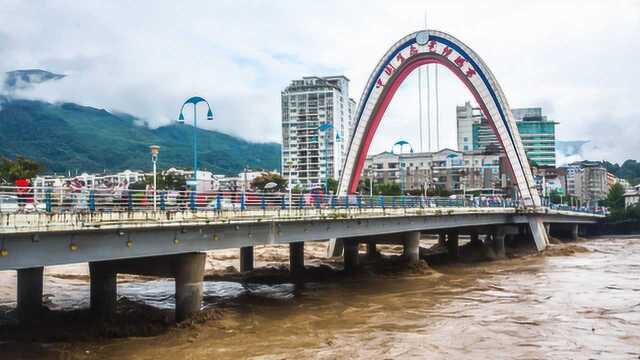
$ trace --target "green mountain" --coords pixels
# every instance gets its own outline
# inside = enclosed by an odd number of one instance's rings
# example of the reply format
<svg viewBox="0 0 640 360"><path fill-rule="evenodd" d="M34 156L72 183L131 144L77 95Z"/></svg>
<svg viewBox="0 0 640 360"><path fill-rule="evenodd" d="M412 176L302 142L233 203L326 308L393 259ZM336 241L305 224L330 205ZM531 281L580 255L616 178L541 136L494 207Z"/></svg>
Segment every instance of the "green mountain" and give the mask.
<svg viewBox="0 0 640 360"><path fill-rule="evenodd" d="M192 140L193 128L189 125L172 125L152 129L130 115L113 113L100 109L69 103L57 104L28 100L18 100L0 96L0 156L12 158L19 154L43 163L48 173L74 171L98 172L131 169L147 170L151 168L149 146L155 144L161 147L158 164L161 169L172 167L192 168ZM197 129L199 168L223 174L238 174L246 166L255 169L278 169L280 165L280 145L276 143L253 143L220 132Z"/></svg>

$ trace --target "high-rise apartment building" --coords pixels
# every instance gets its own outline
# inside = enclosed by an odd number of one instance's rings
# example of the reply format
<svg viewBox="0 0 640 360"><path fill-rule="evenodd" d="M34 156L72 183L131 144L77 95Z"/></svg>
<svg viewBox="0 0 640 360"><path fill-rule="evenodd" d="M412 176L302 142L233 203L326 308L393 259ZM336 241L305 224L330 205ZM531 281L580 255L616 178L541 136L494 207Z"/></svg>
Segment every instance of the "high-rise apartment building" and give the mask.
<svg viewBox="0 0 640 360"><path fill-rule="evenodd" d="M349 79L344 76L331 76L327 77L304 77L299 80L293 80L281 94L282 120L282 173L285 178L291 178L292 183L307 189L321 186L327 178L338 179L341 172L353 126L353 115L355 111L355 101L349 97Z"/></svg>
<svg viewBox="0 0 640 360"><path fill-rule="evenodd" d="M544 116L541 108L519 108L512 110L527 156L539 166L546 166L555 167L556 163L555 146L555 127L557 123ZM478 151L489 152L500 150L501 146L487 120L483 115L479 107L473 107L467 101L464 106L457 106L458 144L458 151Z"/></svg>

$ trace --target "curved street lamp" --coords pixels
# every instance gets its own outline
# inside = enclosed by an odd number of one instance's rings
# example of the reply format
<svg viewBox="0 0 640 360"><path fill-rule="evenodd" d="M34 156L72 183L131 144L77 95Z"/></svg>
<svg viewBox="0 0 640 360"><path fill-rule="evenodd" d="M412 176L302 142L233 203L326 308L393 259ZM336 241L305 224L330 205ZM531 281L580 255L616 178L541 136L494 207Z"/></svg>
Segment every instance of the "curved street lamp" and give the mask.
<svg viewBox="0 0 640 360"><path fill-rule="evenodd" d="M195 190L197 187L197 173L198 169L197 158L197 111L196 113L197 104L203 102L207 105L208 109L207 114L207 120L213 120L213 113L211 108L208 102L204 98L197 96L193 96L186 100L183 104L181 108L179 116L177 122L184 125L185 119L183 113L183 111L186 105L191 104L193 105L193 172L194 170L193 179L193 184Z"/></svg>
<svg viewBox="0 0 640 360"><path fill-rule="evenodd" d="M412 153L414 152L412 147L410 143L408 141L404 140L398 140L393 144L392 149L392 153L396 154L395 153L395 149L398 145L400 147L399 156L399 168L400 166L399 173L401 190L401 194L404 194L405 188L405 180L403 176L404 164L402 160L402 156L404 148L405 145L409 147L409 152Z"/></svg>

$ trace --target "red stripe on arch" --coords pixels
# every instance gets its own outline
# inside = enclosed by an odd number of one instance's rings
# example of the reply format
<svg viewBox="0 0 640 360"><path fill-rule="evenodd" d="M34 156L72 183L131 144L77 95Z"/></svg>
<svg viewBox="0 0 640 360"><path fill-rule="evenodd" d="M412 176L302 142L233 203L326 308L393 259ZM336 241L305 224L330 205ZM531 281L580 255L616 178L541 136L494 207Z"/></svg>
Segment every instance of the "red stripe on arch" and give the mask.
<svg viewBox="0 0 640 360"><path fill-rule="evenodd" d="M454 73L465 85L474 97L484 115L489 121L489 125L504 148L505 148L503 140L495 127L493 119L490 115L484 102L474 86L458 66L441 56L437 55L427 55L411 60L403 66L394 78L392 82L385 85L386 89L374 115L367 127L364 138L360 145L357 156L355 165L352 171L348 188L348 193L351 194L356 192L369 148L379 125L384 114L399 87L409 74L418 67L424 65L434 63L440 64L446 67ZM511 161L508 161L509 166L513 172Z"/></svg>

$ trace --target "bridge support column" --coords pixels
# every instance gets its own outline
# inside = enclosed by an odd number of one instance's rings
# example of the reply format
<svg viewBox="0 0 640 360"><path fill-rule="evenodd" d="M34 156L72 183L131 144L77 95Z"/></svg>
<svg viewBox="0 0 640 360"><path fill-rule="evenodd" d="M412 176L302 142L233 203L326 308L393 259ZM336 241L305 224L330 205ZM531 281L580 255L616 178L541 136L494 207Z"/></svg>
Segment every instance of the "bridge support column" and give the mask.
<svg viewBox="0 0 640 360"><path fill-rule="evenodd" d="M106 318L114 314L116 310L117 298L117 275L114 268L107 262L89 262L90 278L90 308L94 315L100 318Z"/></svg>
<svg viewBox="0 0 640 360"><path fill-rule="evenodd" d="M446 245L448 253L450 259L457 259L458 257L459 245L459 235L457 231L450 231L448 232L447 233L447 238Z"/></svg>
<svg viewBox="0 0 640 360"><path fill-rule="evenodd" d="M533 216L528 219L529 224L529 228L532 237L535 243L537 250L540 251L544 250L549 243L549 241L544 224L541 217Z"/></svg>
<svg viewBox="0 0 640 360"><path fill-rule="evenodd" d="M503 258L506 256L505 243L505 239L506 235L504 231L499 230L494 234L493 239L493 249L495 253L498 258Z"/></svg>
<svg viewBox="0 0 640 360"><path fill-rule="evenodd" d="M289 244L289 250L290 272L293 274L298 274L304 271L304 242L294 242Z"/></svg>
<svg viewBox="0 0 640 360"><path fill-rule="evenodd" d="M176 301L175 316L177 322L180 322L188 318L192 315L200 311L202 303L203 293L203 280L206 256L206 253L189 253L176 255L174 268L175 278L175 297Z"/></svg>
<svg viewBox="0 0 640 360"><path fill-rule="evenodd" d="M42 312L43 280L43 271L44 267L37 267L33 268L17 269L17 304L18 318L20 322L27 323L39 319Z"/></svg>
<svg viewBox="0 0 640 360"><path fill-rule="evenodd" d="M359 261L358 242L354 240L343 240L344 252L344 268L345 272L349 273L353 273L359 265Z"/></svg>
<svg viewBox="0 0 640 360"><path fill-rule="evenodd" d="M421 235L419 231L411 231L413 232L408 232L404 234L403 245L403 255L407 260L409 264L417 264L419 261L419 243Z"/></svg>
<svg viewBox="0 0 640 360"><path fill-rule="evenodd" d="M240 247L240 272L246 272L254 270L254 249L252 245L247 247Z"/></svg>
<svg viewBox="0 0 640 360"><path fill-rule="evenodd" d="M479 237L479 234L476 232L472 232L470 235L470 242L473 244L481 244L482 242Z"/></svg>
<svg viewBox="0 0 640 360"><path fill-rule="evenodd" d="M369 242L365 245L367 245L367 258L369 259L373 259L377 257L377 247L375 242Z"/></svg>

